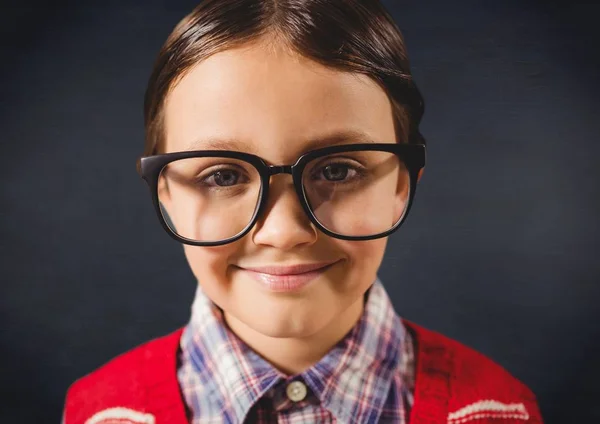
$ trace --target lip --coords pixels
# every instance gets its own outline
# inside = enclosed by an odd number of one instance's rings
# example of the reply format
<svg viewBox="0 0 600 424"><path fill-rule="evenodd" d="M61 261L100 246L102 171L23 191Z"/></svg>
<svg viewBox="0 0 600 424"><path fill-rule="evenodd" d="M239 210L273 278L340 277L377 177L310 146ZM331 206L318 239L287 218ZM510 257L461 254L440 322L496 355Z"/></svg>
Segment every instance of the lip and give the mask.
<svg viewBox="0 0 600 424"><path fill-rule="evenodd" d="M282 266L237 267L242 271L259 283L268 290L274 292L292 292L301 290L318 277L322 275L338 261L333 262L327 262L304 264L298 264Z"/></svg>

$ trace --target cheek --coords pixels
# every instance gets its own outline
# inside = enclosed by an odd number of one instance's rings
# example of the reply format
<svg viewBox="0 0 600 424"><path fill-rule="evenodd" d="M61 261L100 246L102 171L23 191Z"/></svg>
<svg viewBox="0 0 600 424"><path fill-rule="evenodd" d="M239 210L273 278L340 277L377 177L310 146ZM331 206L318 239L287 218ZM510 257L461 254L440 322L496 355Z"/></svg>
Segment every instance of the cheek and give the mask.
<svg viewBox="0 0 600 424"><path fill-rule="evenodd" d="M169 184L168 189L159 189L159 199L166 210L177 234L187 238L199 240L212 241L226 239L240 232L250 220L251 213L233 215L229 218L237 217L237 221L234 219L223 219L222 209L213 207L201 196L187 188L183 188L175 184ZM253 211L252 205L247 209Z"/></svg>
<svg viewBox="0 0 600 424"><path fill-rule="evenodd" d="M231 289L228 264L228 260L237 250L237 243L232 243L224 246L212 247L204 247L184 245L184 250L186 258L191 269L198 282L209 297L220 307L224 307L226 302L227 296Z"/></svg>
<svg viewBox="0 0 600 424"><path fill-rule="evenodd" d="M347 271L352 277L352 280L358 280L365 284L371 284L382 261L387 243L387 238L380 239L365 241L352 241L336 240L337 248L343 251L348 260Z"/></svg>

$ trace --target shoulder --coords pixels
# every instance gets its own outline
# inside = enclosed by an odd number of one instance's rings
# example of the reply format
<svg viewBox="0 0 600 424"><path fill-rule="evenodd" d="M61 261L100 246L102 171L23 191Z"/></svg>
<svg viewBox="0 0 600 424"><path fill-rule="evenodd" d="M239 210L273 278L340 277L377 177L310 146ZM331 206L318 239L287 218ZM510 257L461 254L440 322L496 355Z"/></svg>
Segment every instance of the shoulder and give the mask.
<svg viewBox="0 0 600 424"><path fill-rule="evenodd" d="M488 357L470 347L448 337L405 320L405 325L414 335L417 353L417 378L422 374L433 372L445 373L448 395L448 423L468 422L470 416L518 419L528 423L541 422L538 404L535 395L525 384L515 377L503 367Z"/></svg>
<svg viewBox="0 0 600 424"><path fill-rule="evenodd" d="M92 372L74 382L68 389L65 404L66 424L101 423L116 417L110 414L118 413L121 418L128 418L130 423L149 423L154 421L143 413L147 409L148 390L152 384L161 382L154 380L176 379L176 362L177 350L182 330L180 329L167 335L154 339L136 347L116 357ZM95 415L99 418L96 420L86 421Z"/></svg>

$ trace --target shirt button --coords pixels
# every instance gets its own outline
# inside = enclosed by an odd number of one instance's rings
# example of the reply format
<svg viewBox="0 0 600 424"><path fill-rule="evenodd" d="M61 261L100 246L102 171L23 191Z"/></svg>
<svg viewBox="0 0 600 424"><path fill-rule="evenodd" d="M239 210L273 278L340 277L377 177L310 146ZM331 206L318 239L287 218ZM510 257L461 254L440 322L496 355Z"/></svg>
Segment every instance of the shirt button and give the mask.
<svg viewBox="0 0 600 424"><path fill-rule="evenodd" d="M306 397L307 393L307 389L304 383L300 381L293 381L287 386L286 391L287 396L291 401L296 402L302 401Z"/></svg>

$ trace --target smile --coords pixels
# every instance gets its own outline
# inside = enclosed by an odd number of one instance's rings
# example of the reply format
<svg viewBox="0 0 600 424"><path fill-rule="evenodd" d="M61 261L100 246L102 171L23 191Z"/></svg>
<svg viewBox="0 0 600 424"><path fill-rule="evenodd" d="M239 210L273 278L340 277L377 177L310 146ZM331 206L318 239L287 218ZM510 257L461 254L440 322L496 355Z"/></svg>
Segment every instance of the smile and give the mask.
<svg viewBox="0 0 600 424"><path fill-rule="evenodd" d="M298 264L286 266L238 267L241 270L268 290L274 292L291 292L298 291L323 274L334 265L337 261L333 262L304 264Z"/></svg>

